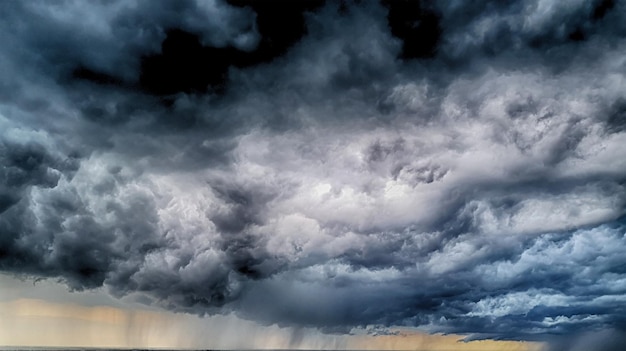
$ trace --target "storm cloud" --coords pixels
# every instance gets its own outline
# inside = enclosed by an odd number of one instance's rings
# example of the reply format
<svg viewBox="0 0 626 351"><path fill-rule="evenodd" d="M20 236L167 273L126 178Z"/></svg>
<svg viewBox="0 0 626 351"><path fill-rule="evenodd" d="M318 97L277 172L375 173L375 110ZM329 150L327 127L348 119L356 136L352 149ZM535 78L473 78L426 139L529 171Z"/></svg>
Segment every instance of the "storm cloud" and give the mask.
<svg viewBox="0 0 626 351"><path fill-rule="evenodd" d="M140 1L40 1L0 3L0 207L0 270L22 276L58 279L75 291L103 286L116 297L128 296L175 311L203 314L230 313L262 323L315 328L339 332L360 326L409 326L432 332L467 334L469 338L551 340L555 349L569 348L565 336L576 334L588 341L605 332L623 341L626 303L626 128L626 4L622 1L366 1L362 2Z"/></svg>

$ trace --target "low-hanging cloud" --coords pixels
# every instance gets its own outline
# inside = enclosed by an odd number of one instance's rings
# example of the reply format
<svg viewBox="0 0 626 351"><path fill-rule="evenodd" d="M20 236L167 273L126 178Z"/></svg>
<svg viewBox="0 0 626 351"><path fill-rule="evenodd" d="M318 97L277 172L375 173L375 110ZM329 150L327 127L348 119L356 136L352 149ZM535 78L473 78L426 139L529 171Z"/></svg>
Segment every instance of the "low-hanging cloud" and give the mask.
<svg viewBox="0 0 626 351"><path fill-rule="evenodd" d="M189 313L234 313L260 322L343 331L362 325L415 326L431 332L462 333L470 338L537 339L592 330L623 330L625 223L624 94L624 3L620 1L560 2L539 0L527 2L439 2L408 5L401 2L266 4L214 1L77 3L3 2L0 99L0 268L7 272L59 279L75 290L106 286L114 296L142 295L142 301ZM283 6L290 17L281 28L276 16Z"/></svg>

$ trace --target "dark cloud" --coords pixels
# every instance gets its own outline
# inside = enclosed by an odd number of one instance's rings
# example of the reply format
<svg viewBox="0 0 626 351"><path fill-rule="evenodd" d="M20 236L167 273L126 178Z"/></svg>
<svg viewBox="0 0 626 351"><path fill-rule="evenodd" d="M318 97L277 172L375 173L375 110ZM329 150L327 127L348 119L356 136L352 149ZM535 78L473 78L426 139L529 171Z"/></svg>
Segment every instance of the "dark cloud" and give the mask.
<svg viewBox="0 0 626 351"><path fill-rule="evenodd" d="M621 350L626 341L626 337L623 331L611 330L604 330L600 331L588 331L574 338L557 338L551 342L548 349L551 351L573 351L591 349L602 351L612 351Z"/></svg>
<svg viewBox="0 0 626 351"><path fill-rule="evenodd" d="M555 350L573 348L571 340L599 344L605 332L607 349L619 344L624 327L625 233L624 92L624 3L620 1L561 2L555 1L320 2L190 1L168 2L5 2L0 5L0 72L0 267L4 272L61 280L74 290L104 286L116 297L131 295L147 303L190 313L234 313L264 323L322 328L339 333L355 326L412 326L431 332L466 333L468 340L482 338L548 340Z"/></svg>

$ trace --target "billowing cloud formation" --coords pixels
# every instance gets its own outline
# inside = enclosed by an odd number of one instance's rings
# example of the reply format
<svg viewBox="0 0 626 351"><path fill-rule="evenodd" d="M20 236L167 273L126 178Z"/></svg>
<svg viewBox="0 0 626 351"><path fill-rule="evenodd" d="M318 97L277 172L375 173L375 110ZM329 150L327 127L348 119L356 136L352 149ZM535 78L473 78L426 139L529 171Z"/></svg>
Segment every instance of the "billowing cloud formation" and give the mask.
<svg viewBox="0 0 626 351"><path fill-rule="evenodd" d="M63 280L72 290L106 286L115 296L141 295L144 302L191 313L228 313L263 322L340 331L363 325L417 326L432 332L472 334L470 338L535 339L592 330L610 330L620 336L626 324L625 234L626 160L625 2L619 1L464 2L264 3L206 1L85 3L81 2L2 2L0 113L0 268L4 271Z"/></svg>

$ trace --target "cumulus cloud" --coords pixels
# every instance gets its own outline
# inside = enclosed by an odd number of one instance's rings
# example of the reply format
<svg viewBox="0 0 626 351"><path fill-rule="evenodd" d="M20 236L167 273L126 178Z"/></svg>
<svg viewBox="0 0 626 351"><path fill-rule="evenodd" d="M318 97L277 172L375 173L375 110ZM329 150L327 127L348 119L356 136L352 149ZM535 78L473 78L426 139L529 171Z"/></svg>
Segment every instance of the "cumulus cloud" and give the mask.
<svg viewBox="0 0 626 351"><path fill-rule="evenodd" d="M114 296L141 295L144 302L191 313L231 313L265 323L346 331L358 325L415 326L431 332L462 333L471 338L534 339L589 330L622 330L624 325L624 215L626 197L624 149L624 5L621 1L539 2L376 2L358 3L210 1L106 3L58 2L2 3L0 68L6 78L0 87L0 268L7 272L59 279L75 290L105 286Z"/></svg>

